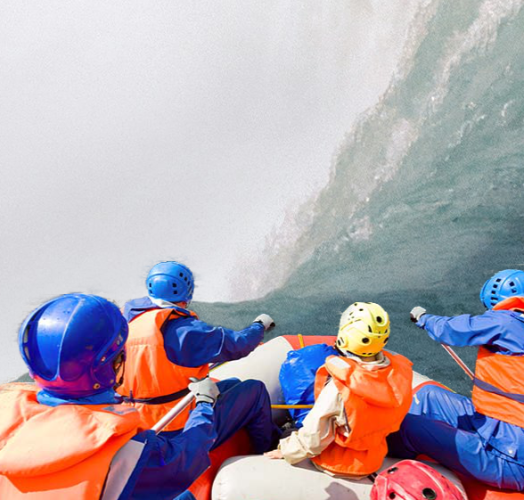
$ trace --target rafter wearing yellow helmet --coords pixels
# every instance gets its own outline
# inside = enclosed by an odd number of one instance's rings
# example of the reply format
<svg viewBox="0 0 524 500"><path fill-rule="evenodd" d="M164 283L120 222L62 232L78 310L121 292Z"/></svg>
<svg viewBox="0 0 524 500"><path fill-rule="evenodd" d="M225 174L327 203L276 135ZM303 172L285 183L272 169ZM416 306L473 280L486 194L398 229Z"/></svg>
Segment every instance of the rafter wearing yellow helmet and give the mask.
<svg viewBox="0 0 524 500"><path fill-rule="evenodd" d="M388 340L390 332L390 323L388 314L381 306L375 303L367 302L355 302L342 313L336 344L337 349L343 354L348 355L355 355L363 357L369 357L374 356L383 349Z"/></svg>

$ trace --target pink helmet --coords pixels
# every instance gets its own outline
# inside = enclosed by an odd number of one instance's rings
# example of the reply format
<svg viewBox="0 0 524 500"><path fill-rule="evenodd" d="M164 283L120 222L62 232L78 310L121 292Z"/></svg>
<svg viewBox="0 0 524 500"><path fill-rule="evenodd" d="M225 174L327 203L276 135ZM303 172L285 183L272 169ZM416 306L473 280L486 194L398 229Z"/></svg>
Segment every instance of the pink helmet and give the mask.
<svg viewBox="0 0 524 500"><path fill-rule="evenodd" d="M467 500L467 497L459 489L456 485L433 468L423 463L412 460L404 460L383 471L377 476L371 492L370 500Z"/></svg>

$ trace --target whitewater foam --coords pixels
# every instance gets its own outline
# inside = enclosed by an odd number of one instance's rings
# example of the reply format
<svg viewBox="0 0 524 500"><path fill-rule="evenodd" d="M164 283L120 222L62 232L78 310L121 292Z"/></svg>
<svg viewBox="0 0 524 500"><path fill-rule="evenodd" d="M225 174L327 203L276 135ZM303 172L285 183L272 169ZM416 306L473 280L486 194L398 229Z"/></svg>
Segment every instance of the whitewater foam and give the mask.
<svg viewBox="0 0 524 500"><path fill-rule="evenodd" d="M425 148L429 156L418 160L427 180L437 178L438 165L433 162L442 154L444 161L451 161L451 151L488 123L488 113L466 98L459 108L464 110L462 122L452 124L447 136L437 129L442 113L457 113L457 103L446 104L461 91L456 82L469 64L489 63L490 54L497 41L501 29L509 25L522 10L523 0L504 1L486 0L479 3L471 2L462 9L459 17L452 10L460 7L442 0L422 2L410 28L410 34L392 82L377 104L357 120L337 153L327 186L313 199L301 206L300 215L275 232L267 244L264 263L258 263L257 269L271 269L271 276L257 280L254 294L262 295L280 287L302 266L312 259L329 258L328 248L337 253L362 240L361 233L370 236L374 226L384 225L368 214L378 206L383 206L380 197L398 175L405 161L421 156L419 151L412 153L413 146ZM443 210L452 205L453 191L442 191L442 199L423 204L425 211ZM508 99L497 112L505 120L516 99ZM438 138L434 145L443 149L431 150L432 144L428 142L427 133L434 133ZM511 78L512 61L505 66L502 78ZM381 209L382 215L391 207ZM461 206L461 200L456 200L456 206ZM363 224L362 231L354 230Z"/></svg>

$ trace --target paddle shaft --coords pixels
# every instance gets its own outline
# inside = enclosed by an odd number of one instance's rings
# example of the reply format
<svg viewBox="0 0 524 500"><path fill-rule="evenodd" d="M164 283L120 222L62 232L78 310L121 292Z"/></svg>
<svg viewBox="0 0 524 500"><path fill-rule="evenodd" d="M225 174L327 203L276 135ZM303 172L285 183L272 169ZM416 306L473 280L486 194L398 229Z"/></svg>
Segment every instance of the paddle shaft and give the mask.
<svg viewBox="0 0 524 500"><path fill-rule="evenodd" d="M190 405L196 395L190 392L181 400L152 427L152 430L157 434L159 433L175 418Z"/></svg>
<svg viewBox="0 0 524 500"><path fill-rule="evenodd" d="M190 392L176 405L157 422L152 428L157 434L163 430L168 424L190 405L194 397L194 394ZM210 371L212 371L227 362L223 362L221 363L217 363L210 368Z"/></svg>
<svg viewBox="0 0 524 500"><path fill-rule="evenodd" d="M441 344L442 346L448 353L452 358L467 375L472 381L474 378L474 374L470 369L451 347L447 346L448 345Z"/></svg>

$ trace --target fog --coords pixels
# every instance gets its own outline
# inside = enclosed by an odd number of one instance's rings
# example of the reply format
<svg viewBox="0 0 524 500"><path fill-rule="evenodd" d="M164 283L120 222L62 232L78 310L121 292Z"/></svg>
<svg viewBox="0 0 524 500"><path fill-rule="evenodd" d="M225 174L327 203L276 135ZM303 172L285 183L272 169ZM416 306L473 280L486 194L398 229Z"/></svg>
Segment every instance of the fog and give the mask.
<svg viewBox="0 0 524 500"><path fill-rule="evenodd" d="M392 79L417 1L392 2L385 6L374 0L230 1L51 1L3 0L0 4L0 297L2 308L0 379L8 379L25 371L16 346L17 327L31 309L52 296L74 291L100 294L119 303L144 294L143 282L149 268L160 260L177 259L192 267L197 279L195 301L241 301L239 281L269 270L252 265L266 244L268 234L283 223L300 203L317 193L327 181L333 155L357 115L377 101Z"/></svg>

